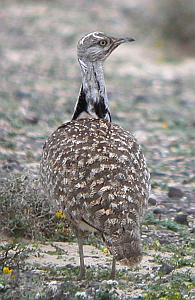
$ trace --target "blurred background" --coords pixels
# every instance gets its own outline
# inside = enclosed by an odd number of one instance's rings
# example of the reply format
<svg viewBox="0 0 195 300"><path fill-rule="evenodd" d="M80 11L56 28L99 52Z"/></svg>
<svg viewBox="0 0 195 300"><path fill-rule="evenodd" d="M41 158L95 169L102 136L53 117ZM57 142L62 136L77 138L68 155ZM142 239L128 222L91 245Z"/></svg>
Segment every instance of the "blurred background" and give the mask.
<svg viewBox="0 0 195 300"><path fill-rule="evenodd" d="M105 76L111 111L114 120L134 133L148 152L148 159L154 159L154 154L151 150L153 143L157 144L155 136L159 139L166 140L171 128L194 129L194 92L195 62L194 58L195 46L195 1L185 0L143 1L132 0L112 1L107 0L89 1L85 0L73 1L62 0L50 1L42 1L2 0L0 4L0 106L1 120L0 125L1 141L0 156L3 173L11 170L20 172L27 164L32 167L39 164L43 142L57 126L70 119L79 90L81 81L81 76L76 54L76 48L78 40L87 33L94 31L102 31L108 34L119 37L133 37L136 42L123 45L114 52L105 64ZM189 136L183 129L183 143L187 145ZM165 130L161 133L156 132L159 128ZM164 153L169 153L168 149L160 150ZM177 143L181 145L181 137ZM161 141L161 146L167 144Z"/></svg>

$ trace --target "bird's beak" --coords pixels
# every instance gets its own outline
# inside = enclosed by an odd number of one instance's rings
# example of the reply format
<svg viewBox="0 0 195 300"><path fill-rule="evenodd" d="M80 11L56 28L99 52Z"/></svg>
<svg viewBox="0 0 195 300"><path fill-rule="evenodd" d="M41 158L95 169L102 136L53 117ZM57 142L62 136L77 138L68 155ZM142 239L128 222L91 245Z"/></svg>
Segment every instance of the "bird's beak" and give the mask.
<svg viewBox="0 0 195 300"><path fill-rule="evenodd" d="M136 41L132 38L113 38L113 42L110 54L113 50L115 50L119 45L123 44L121 43Z"/></svg>
<svg viewBox="0 0 195 300"><path fill-rule="evenodd" d="M115 38L114 44L118 46L119 45L126 42L131 42L136 41L132 38L117 38L116 40Z"/></svg>
<svg viewBox="0 0 195 300"><path fill-rule="evenodd" d="M107 54L104 58L103 60L105 60L118 46L122 44L122 43L136 41L132 38L117 38L111 37L112 41L111 45L107 52Z"/></svg>

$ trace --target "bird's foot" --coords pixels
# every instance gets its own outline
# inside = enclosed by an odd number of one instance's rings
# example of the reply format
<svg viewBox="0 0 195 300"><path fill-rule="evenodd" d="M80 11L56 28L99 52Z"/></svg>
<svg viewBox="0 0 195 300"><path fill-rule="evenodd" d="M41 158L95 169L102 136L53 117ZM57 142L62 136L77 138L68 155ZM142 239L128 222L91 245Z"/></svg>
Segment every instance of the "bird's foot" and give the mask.
<svg viewBox="0 0 195 300"><path fill-rule="evenodd" d="M116 276L115 272L113 272L111 271L109 278L109 280L115 280Z"/></svg>
<svg viewBox="0 0 195 300"><path fill-rule="evenodd" d="M85 278L85 272L81 271L77 278L78 281L84 280Z"/></svg>

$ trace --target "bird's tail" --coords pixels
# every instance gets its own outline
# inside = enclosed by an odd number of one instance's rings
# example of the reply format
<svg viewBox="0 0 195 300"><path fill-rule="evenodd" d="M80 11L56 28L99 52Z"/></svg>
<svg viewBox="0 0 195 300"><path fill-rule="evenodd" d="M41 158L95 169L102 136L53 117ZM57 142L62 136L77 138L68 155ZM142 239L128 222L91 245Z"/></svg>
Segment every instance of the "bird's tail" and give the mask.
<svg viewBox="0 0 195 300"><path fill-rule="evenodd" d="M141 243L140 232L139 228L129 229L124 229L124 227L116 232L109 235L105 234L103 234L103 238L109 250L116 260L120 261L123 264L128 266L132 266L140 263L142 259L142 248Z"/></svg>

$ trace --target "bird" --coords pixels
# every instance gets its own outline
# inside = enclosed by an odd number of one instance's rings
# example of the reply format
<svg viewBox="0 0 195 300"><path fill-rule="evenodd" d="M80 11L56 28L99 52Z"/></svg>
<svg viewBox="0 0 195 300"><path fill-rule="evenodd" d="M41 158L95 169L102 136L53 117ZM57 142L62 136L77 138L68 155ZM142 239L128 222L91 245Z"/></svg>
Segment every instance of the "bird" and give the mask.
<svg viewBox="0 0 195 300"><path fill-rule="evenodd" d="M83 246L83 233L98 232L113 258L111 268L110 279L116 279L116 260L127 266L132 266L140 263L142 258L141 231L141 221L147 208L150 191L150 174L140 145L132 134L118 125L112 122L104 78L103 63L112 52L121 44L134 41L134 38L116 38L101 32L92 32L82 37L79 41L77 47L77 55L81 70L82 80L79 95L74 108L71 120L61 125L45 142L40 165L40 177L41 183L50 200L55 202L65 215L77 238L80 261L80 272L79 279L84 279L86 274L85 270Z"/></svg>

